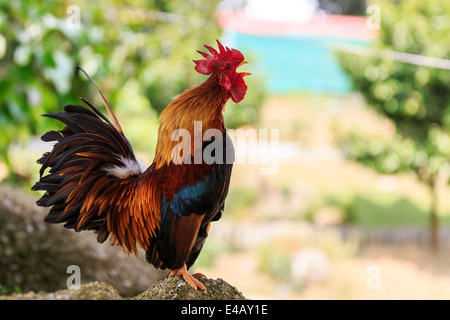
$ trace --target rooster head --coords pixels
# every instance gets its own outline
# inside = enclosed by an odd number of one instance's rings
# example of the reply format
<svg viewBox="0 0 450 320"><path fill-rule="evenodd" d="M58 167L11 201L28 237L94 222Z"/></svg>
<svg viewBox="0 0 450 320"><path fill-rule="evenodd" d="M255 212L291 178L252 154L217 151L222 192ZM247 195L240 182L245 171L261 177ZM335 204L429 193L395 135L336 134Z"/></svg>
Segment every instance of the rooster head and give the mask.
<svg viewBox="0 0 450 320"><path fill-rule="evenodd" d="M219 51L208 45L204 45L211 54L200 51L196 51L206 59L197 60L193 60L195 63L195 70L202 74L208 75L212 74L218 78L220 86L224 88L235 103L240 102L245 96L247 90L247 86L244 81L243 77L251 74L246 72L236 72L237 67L247 63L244 59L244 57L240 51L223 46L218 40L216 40L218 45Z"/></svg>

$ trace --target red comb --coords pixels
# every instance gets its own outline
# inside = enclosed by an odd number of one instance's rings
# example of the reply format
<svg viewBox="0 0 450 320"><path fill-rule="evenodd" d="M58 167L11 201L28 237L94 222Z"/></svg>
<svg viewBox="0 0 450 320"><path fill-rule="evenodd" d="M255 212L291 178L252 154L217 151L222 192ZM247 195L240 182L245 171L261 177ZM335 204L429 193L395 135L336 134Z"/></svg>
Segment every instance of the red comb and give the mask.
<svg viewBox="0 0 450 320"><path fill-rule="evenodd" d="M214 67L222 61L230 61L237 64L243 61L244 57L241 52L235 49L231 49L222 45L217 39L218 49L219 47L219 52L212 47L207 45L204 45L208 50L211 54L210 54L197 50L205 59L199 60L192 60L196 63L195 70L202 74L208 75L212 73L214 69Z"/></svg>

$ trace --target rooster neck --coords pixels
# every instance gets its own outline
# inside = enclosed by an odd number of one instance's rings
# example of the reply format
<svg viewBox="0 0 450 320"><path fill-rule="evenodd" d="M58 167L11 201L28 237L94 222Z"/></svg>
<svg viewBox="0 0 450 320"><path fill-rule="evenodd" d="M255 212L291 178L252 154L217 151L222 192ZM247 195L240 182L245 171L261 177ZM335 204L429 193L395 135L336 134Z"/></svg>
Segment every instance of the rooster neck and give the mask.
<svg viewBox="0 0 450 320"><path fill-rule="evenodd" d="M198 86L191 89L186 90L174 99L161 114L159 120L160 124L158 132L158 138L154 161L157 169L165 164L169 164L172 160L172 152L173 148L181 143L178 141L172 141L172 136L177 129L186 130L190 133L191 141L182 141L182 143L191 143L190 149L194 152L194 140L199 139L203 142L203 133L209 129L219 129L222 133L226 130L224 125L223 112L225 104L229 97L226 91L219 84L217 75L214 72L205 82ZM201 132L194 128L198 127L198 122L201 122ZM196 135L202 135L197 137Z"/></svg>
<svg viewBox="0 0 450 320"><path fill-rule="evenodd" d="M219 84L218 77L213 73L205 82L198 86L191 89L186 90L175 98L166 108L162 113L160 119L161 126L173 126L177 128L183 128L188 129L194 121L202 121L204 127L215 128L224 131L223 114L222 114L225 103L228 99L226 91Z"/></svg>
<svg viewBox="0 0 450 320"><path fill-rule="evenodd" d="M184 102L180 105L187 107L186 112L192 113L193 120L212 124L207 128L214 128L224 131L223 112L225 104L228 99L226 91L219 83L217 75L214 73L204 82L200 85L191 89L187 90L181 94L179 98Z"/></svg>

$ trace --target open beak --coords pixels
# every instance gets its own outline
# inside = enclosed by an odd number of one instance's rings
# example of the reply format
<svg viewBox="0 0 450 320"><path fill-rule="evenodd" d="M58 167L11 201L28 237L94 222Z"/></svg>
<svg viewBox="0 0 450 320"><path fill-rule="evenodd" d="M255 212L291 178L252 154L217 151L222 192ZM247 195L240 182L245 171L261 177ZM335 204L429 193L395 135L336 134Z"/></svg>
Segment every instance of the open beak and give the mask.
<svg viewBox="0 0 450 320"><path fill-rule="evenodd" d="M243 65L248 63L248 62L244 60L245 61L243 61L236 66L239 67ZM252 74L248 72L241 72L243 73L239 73L242 74L243 76L247 76Z"/></svg>

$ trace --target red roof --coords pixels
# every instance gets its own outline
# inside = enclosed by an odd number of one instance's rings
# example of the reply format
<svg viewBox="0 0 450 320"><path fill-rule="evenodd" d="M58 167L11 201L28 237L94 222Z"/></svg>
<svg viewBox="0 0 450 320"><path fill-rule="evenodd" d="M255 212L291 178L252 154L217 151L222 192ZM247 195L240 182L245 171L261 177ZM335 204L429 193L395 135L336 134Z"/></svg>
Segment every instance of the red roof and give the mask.
<svg viewBox="0 0 450 320"><path fill-rule="evenodd" d="M377 34L377 30L368 28L366 18L358 16L332 15L321 14L313 16L309 21L304 23L298 22L268 21L259 19L248 15L244 12L227 12L218 14L218 22L222 29L232 31L249 34L273 36L286 35L310 35L331 36L355 39L368 40L375 38Z"/></svg>

